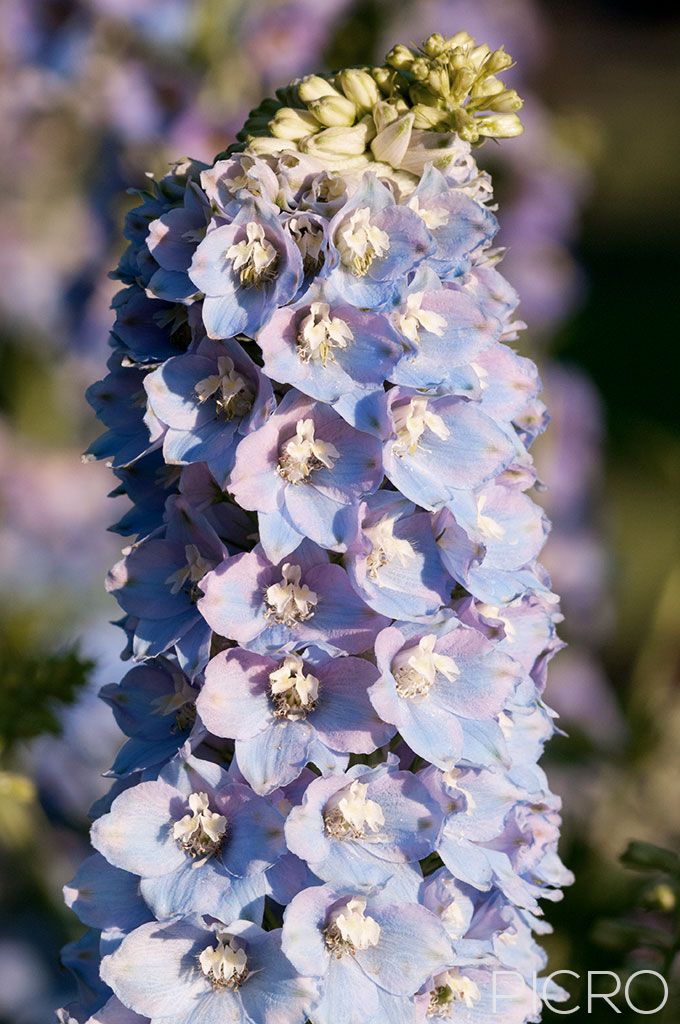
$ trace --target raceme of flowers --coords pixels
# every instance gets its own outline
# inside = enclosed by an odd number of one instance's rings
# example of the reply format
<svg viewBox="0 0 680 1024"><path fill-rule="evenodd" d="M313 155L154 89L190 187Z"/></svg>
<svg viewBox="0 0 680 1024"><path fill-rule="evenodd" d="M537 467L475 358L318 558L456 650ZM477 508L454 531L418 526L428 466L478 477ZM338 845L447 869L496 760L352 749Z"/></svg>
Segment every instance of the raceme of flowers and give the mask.
<svg viewBox="0 0 680 1024"><path fill-rule="evenodd" d="M470 145L484 135L517 135L519 98L496 77L511 60L461 34L429 38L418 53L398 46L384 67L305 78L262 106L237 146L209 167L187 160L151 187L128 217L108 375L88 396L106 430L87 455L108 460L132 507L115 528L131 541L107 580L122 609L131 671L101 692L128 738L111 769L112 792L94 807L93 852L65 890L67 902L90 930L63 955L80 980L80 997L59 1019L78 1024L379 1024L489 1020L495 996L498 1019L508 1024L539 1019L535 979L546 961L532 934L546 932L539 899L557 899L570 877L558 859L559 805L537 763L555 724L542 699L547 663L558 647L558 603L537 560L548 524L527 493L537 482L528 447L547 422L535 366L515 352L517 296L498 272L491 182L476 166Z"/></svg>

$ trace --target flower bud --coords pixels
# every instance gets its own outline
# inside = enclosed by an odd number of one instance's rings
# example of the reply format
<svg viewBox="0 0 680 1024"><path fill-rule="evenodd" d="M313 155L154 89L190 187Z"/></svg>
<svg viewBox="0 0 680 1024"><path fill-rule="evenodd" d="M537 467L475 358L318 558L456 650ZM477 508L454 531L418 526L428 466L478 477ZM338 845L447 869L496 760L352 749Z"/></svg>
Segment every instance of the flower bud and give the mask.
<svg viewBox="0 0 680 1024"><path fill-rule="evenodd" d="M286 107L279 110L269 124L269 128L273 137L293 141L298 141L305 137L318 131L320 127L319 122L314 115L306 111Z"/></svg>
<svg viewBox="0 0 680 1024"><path fill-rule="evenodd" d="M523 107L523 101L515 90L505 90L496 97L488 105L489 109L499 113L514 113Z"/></svg>
<svg viewBox="0 0 680 1024"><path fill-rule="evenodd" d="M439 33L432 33L423 44L422 50L430 57L437 57L445 51L447 46L447 40Z"/></svg>
<svg viewBox="0 0 680 1024"><path fill-rule="evenodd" d="M476 123L478 134L482 136L501 138L510 138L518 136L524 131L523 126L517 114L513 113L499 113L492 115L483 117L476 119Z"/></svg>
<svg viewBox="0 0 680 1024"><path fill-rule="evenodd" d="M308 137L300 147L302 151L311 155L337 157L347 157L360 155L365 152L369 138L369 131L368 126L362 123L351 127L329 127L312 136Z"/></svg>
<svg viewBox="0 0 680 1024"><path fill-rule="evenodd" d="M302 79L297 88L298 95L301 101L307 104L324 96L340 96L338 92L328 80L317 75L309 75Z"/></svg>
<svg viewBox="0 0 680 1024"><path fill-rule="evenodd" d="M319 122L326 127L346 127L354 124L357 116L357 108L351 100L339 95L330 95L308 102L309 109Z"/></svg>
<svg viewBox="0 0 680 1024"><path fill-rule="evenodd" d="M400 166L409 146L414 122L414 114L409 112L384 128L375 138L371 144L371 150L376 160L390 165L397 168Z"/></svg>
<svg viewBox="0 0 680 1024"><path fill-rule="evenodd" d="M504 51L502 47L492 52L486 64L486 68L489 74L496 74L509 68L513 65L512 57Z"/></svg>
<svg viewBox="0 0 680 1024"><path fill-rule="evenodd" d="M339 73L338 78L339 83L346 97L356 106L360 113L364 113L370 111L374 105L380 101L380 92L371 74L362 69L348 69Z"/></svg>
<svg viewBox="0 0 680 1024"><path fill-rule="evenodd" d="M397 70L409 70L414 61L414 54L409 48L402 44L398 44L390 50L386 57L386 63L391 67Z"/></svg>
<svg viewBox="0 0 680 1024"><path fill-rule="evenodd" d="M417 103L412 109L414 117L414 127L418 129L436 129L446 124L448 117L448 112L439 108L421 103Z"/></svg>

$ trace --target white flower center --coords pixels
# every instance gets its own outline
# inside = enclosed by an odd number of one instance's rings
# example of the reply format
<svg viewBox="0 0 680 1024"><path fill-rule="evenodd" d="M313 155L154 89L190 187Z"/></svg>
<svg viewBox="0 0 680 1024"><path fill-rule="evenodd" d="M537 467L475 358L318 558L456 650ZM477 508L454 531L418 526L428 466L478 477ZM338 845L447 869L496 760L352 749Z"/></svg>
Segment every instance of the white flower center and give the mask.
<svg viewBox="0 0 680 1024"><path fill-rule="evenodd" d="M345 952L353 953L357 950L363 950L378 945L381 930L377 921L365 914L367 900L361 897L353 897L340 909L334 912L325 931L326 946L339 958Z"/></svg>
<svg viewBox="0 0 680 1024"><path fill-rule="evenodd" d="M246 239L232 245L228 249L226 255L232 262L234 270L239 273L241 284L245 287L256 285L271 279L274 275L278 258L278 254L275 248L266 238L263 226L252 220L246 226Z"/></svg>
<svg viewBox="0 0 680 1024"><path fill-rule="evenodd" d="M174 692L157 698L151 702L152 714L163 717L175 714L175 723L171 730L172 732L181 731L193 724L196 718L195 699L197 694L181 673L173 673Z"/></svg>
<svg viewBox="0 0 680 1024"><path fill-rule="evenodd" d="M439 337L443 336L447 325L446 319L436 312L421 309L424 296L424 292L420 291L409 294L406 301L406 308L404 312L395 314L395 323L399 330L416 345L420 342L420 329Z"/></svg>
<svg viewBox="0 0 680 1024"><path fill-rule="evenodd" d="M416 556L416 552L408 540L395 537L394 532L395 522L393 518L385 517L374 525L365 529L364 533L372 545L372 549L367 559L367 569L369 577L376 580L380 569L396 558L403 567L407 566Z"/></svg>
<svg viewBox="0 0 680 1024"><path fill-rule="evenodd" d="M205 403L211 396L216 396L217 409L229 419L242 416L252 408L253 396L245 379L236 372L233 361L228 356L219 356L217 363L217 373L209 376L197 382L194 389L200 403Z"/></svg>
<svg viewBox="0 0 680 1024"><path fill-rule="evenodd" d="M434 230L449 223L450 215L446 208L433 206L429 207L421 207L420 202L418 197L414 196L409 200L408 205L411 210L419 216L424 223L429 229Z"/></svg>
<svg viewBox="0 0 680 1024"><path fill-rule="evenodd" d="M366 830L376 834L384 824L384 815L380 804L366 797L368 785L355 780L347 790L343 790L329 801L324 817L325 828L328 834L335 838L351 838L355 839L366 838Z"/></svg>
<svg viewBox="0 0 680 1024"><path fill-rule="evenodd" d="M329 358L334 360L334 349L345 349L353 339L353 334L348 324L340 318L330 316L330 306L323 302L313 302L310 307L310 311L301 324L297 339L298 354L303 362L318 360L325 366Z"/></svg>
<svg viewBox="0 0 680 1024"><path fill-rule="evenodd" d="M211 982L215 988L237 989L246 977L247 973L247 957L244 950L236 946L234 938L226 935L218 936L217 946L208 946L199 955L198 960L202 972Z"/></svg>
<svg viewBox="0 0 680 1024"><path fill-rule="evenodd" d="M314 470L321 468L332 469L340 454L333 444L316 438L314 421L310 418L299 420L296 425L296 435L284 444L279 458L278 473L289 483L295 485L307 480Z"/></svg>
<svg viewBox="0 0 680 1024"><path fill-rule="evenodd" d="M201 555L196 545L188 544L185 549L186 564L171 574L166 578L165 583L170 585L172 594L176 594L183 590L188 583L192 598L198 598L197 585L212 568L212 562Z"/></svg>
<svg viewBox="0 0 680 1024"><path fill-rule="evenodd" d="M306 718L307 714L314 709L318 698L319 680L313 675L305 673L303 659L296 655L287 655L279 669L269 673L270 688L276 716L295 721Z"/></svg>
<svg viewBox="0 0 680 1024"><path fill-rule="evenodd" d="M342 263L349 268L355 276L364 276L375 259L383 257L390 248L389 236L370 221L370 208L361 208L353 213L347 222L340 227L337 240L337 245Z"/></svg>
<svg viewBox="0 0 680 1024"><path fill-rule="evenodd" d="M264 596L267 607L266 615L281 624L291 626L298 622L305 621L313 615L318 602L317 594L306 585L301 583L301 570L299 566L287 563L282 566L282 581L268 586Z"/></svg>
<svg viewBox="0 0 680 1024"><path fill-rule="evenodd" d="M407 699L427 696L439 673L452 682L460 673L457 664L451 657L437 653L434 649L437 639L434 634L429 634L421 638L416 649L405 650L397 654L392 664L392 670L396 683L396 690L400 697Z"/></svg>
<svg viewBox="0 0 680 1024"><path fill-rule="evenodd" d="M301 213L289 219L287 223L288 230L299 250L302 258L305 271L318 270L323 262L322 246L324 239L323 229L318 222L305 213Z"/></svg>
<svg viewBox="0 0 680 1024"><path fill-rule="evenodd" d="M227 820L224 816L210 810L208 796L204 793L192 793L189 798L190 813L173 823L173 837L191 857L208 857L214 854L221 846L227 831Z"/></svg>
<svg viewBox="0 0 680 1024"><path fill-rule="evenodd" d="M461 938L465 927L465 917L462 910L456 900L452 900L445 908L441 914L441 918L449 931L454 933Z"/></svg>
<svg viewBox="0 0 680 1024"><path fill-rule="evenodd" d="M405 454L414 455L419 448L424 452L428 451L420 443L424 433L428 429L443 441L449 437L450 431L441 417L428 409L428 400L424 397L413 398L407 405L399 407L394 414L394 426L397 437L393 445L393 451L397 457L401 457Z"/></svg>
<svg viewBox="0 0 680 1024"><path fill-rule="evenodd" d="M487 501L487 495L481 495L476 499L477 517L477 527L481 535L490 538L500 540L505 536L505 528L491 517L482 513Z"/></svg>
<svg viewBox="0 0 680 1024"><path fill-rule="evenodd" d="M460 970L456 968L439 975L435 978L435 986L431 993L427 1012L428 1016L450 1017L454 1013L456 1004L462 1003L468 1009L473 1009L475 1005L481 998L481 994L477 985L471 978L461 974Z"/></svg>

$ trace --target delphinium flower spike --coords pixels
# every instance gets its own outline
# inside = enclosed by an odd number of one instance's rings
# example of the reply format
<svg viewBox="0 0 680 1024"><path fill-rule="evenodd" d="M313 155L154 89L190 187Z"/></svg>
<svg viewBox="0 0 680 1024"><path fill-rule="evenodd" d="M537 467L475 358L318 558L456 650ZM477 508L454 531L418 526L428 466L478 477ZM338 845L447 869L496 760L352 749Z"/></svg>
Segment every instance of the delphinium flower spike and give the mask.
<svg viewBox="0 0 680 1024"><path fill-rule="evenodd" d="M516 352L518 298L497 270L490 180L475 166L473 143L519 134L521 100L499 77L512 60L462 33L430 37L419 50L396 46L382 65L297 80L253 112L237 143L208 166L184 160L130 213L129 247L121 262L109 377L91 389L91 401L108 429L89 454L110 459L136 510L119 529L133 539L109 577L135 668L103 694L129 738L112 768L114 787L97 808L92 855L66 889L66 900L91 930L82 942L81 999L66 1012L83 1023L404 1024L489 1020L493 999L505 1024L538 1019L541 992L532 982L546 962L531 933L545 931L539 899L556 899L570 876L558 859L559 805L537 763L555 725L542 699L546 664L557 649L558 602L537 559L548 525L527 494L537 481L528 447L547 422L534 365Z"/></svg>

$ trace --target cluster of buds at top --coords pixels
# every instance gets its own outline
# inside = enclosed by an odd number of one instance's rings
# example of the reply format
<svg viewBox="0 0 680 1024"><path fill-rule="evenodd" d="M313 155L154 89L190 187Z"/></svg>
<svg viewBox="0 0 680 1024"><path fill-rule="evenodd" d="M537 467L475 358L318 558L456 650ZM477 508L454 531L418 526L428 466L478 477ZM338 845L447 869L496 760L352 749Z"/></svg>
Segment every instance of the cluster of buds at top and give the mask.
<svg viewBox="0 0 680 1024"><path fill-rule="evenodd" d="M360 166L370 160L419 176L426 162L422 154L440 170L445 170L461 140L475 145L487 138L506 138L518 135L523 131L518 113L523 103L516 91L505 86L498 75L512 66L512 59L502 48L492 51L487 45L478 45L466 31L447 38L433 33L418 50L399 44L390 51L382 67L347 69L331 76L311 75L278 92L278 100L266 100L250 117L239 137L251 152L261 155L292 149L322 159L330 166Z"/></svg>

